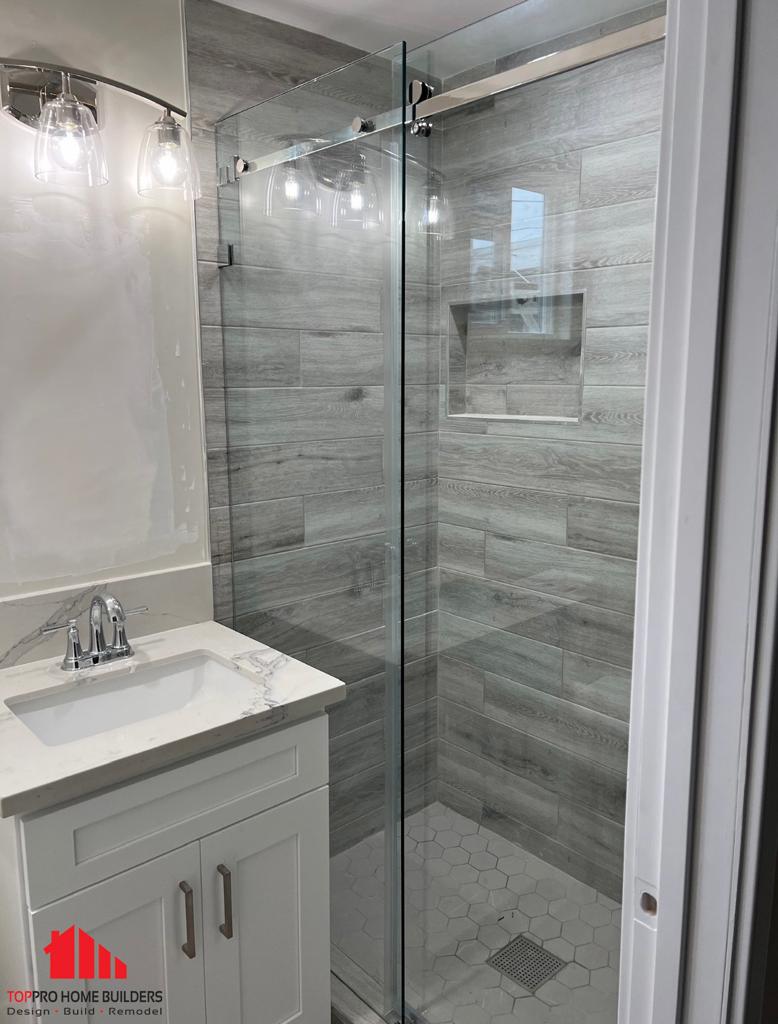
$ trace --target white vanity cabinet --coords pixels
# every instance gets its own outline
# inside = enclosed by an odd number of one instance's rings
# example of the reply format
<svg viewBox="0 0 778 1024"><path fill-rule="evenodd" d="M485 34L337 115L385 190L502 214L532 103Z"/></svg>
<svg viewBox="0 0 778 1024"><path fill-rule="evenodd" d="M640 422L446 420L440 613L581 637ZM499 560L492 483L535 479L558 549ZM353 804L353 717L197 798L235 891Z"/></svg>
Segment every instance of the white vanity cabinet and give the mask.
<svg viewBox="0 0 778 1024"><path fill-rule="evenodd" d="M162 1013L151 1018L178 1024L329 1024L330 1012L327 719L320 715L174 768L55 809L19 819L19 835L33 988L163 990ZM126 978L50 981L50 958L45 951L55 933L63 934L75 925L77 950L80 930L86 933L86 958L93 957L99 974L98 945L105 964L119 958L126 966Z"/></svg>
<svg viewBox="0 0 778 1024"><path fill-rule="evenodd" d="M208 837L201 842L206 1014L208 1022L272 1023L295 1020L329 1020L329 954L320 955L329 948L328 803L325 790L318 790ZM228 886L219 866L231 873L232 939L225 938ZM304 1011L319 1006L318 1016ZM320 1006L323 994L327 1005Z"/></svg>
<svg viewBox="0 0 778 1024"><path fill-rule="evenodd" d="M205 1023L204 966L202 955L202 916L199 898L193 901L194 925L198 946L194 960L186 957L181 949L185 931L183 907L179 881L189 878L195 884L201 875L199 843L193 843L49 905L31 914L31 947L33 956L36 988L47 989L79 988L78 982L50 981L48 956L45 951L54 931L64 933L72 926L82 929L107 951L113 968L117 955L127 963L127 981L108 982L106 986L116 989L123 987L164 992L163 1019L174 1024L201 1024ZM103 983L84 981L80 988L98 987Z"/></svg>

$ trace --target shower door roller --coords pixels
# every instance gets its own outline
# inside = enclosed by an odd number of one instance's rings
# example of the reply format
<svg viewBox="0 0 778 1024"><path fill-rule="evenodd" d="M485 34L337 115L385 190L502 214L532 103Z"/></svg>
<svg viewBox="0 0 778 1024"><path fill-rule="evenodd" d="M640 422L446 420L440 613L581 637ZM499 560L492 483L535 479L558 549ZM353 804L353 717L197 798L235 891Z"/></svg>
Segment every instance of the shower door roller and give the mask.
<svg viewBox="0 0 778 1024"><path fill-rule="evenodd" d="M411 133L416 136L429 137L432 130L432 124L424 118L417 118L416 114L417 106L431 97L434 90L426 81L415 79L410 82L408 90L408 100L410 107Z"/></svg>
<svg viewBox="0 0 778 1024"><path fill-rule="evenodd" d="M408 99L409 103L412 107L416 107L420 103L432 96L434 90L426 81L415 79L410 82L408 92Z"/></svg>

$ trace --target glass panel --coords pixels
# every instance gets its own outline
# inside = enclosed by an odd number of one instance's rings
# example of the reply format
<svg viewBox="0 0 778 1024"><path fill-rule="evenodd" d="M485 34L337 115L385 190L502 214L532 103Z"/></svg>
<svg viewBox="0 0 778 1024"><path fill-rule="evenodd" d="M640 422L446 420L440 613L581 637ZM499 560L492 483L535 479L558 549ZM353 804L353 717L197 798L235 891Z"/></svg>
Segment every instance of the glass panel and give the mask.
<svg viewBox="0 0 778 1024"><path fill-rule="evenodd" d="M223 574L228 592L218 613L242 632L347 682L347 699L331 710L332 971L380 1013L402 1012L401 851L401 636L402 508L401 480L402 234L404 194L404 46L398 45L224 120L217 128L222 181L231 177L236 155L246 162L247 172L220 188L219 213L223 266L220 271L226 398ZM351 121L395 109L395 127L373 134L355 131ZM410 531L414 565L435 555Z"/></svg>
<svg viewBox="0 0 778 1024"><path fill-rule="evenodd" d="M440 378L425 378L424 389L440 389L439 434L407 433L406 441L437 481L438 579L426 592L424 611L437 608L436 629L426 634L424 683L406 668L405 962L408 1009L433 1024L525 1024L563 1020L616 1024L623 834L643 405L664 47L657 41L433 117L431 137L412 139L408 161L406 431L413 430L422 400L417 368L439 356ZM408 55L409 77L426 78L439 93L661 15L661 5L634 12L630 2L591 4L528 1ZM490 960L500 949L521 936L527 940L510 958L518 974ZM406 458L406 516L411 514L414 458ZM405 654L415 649L409 622Z"/></svg>

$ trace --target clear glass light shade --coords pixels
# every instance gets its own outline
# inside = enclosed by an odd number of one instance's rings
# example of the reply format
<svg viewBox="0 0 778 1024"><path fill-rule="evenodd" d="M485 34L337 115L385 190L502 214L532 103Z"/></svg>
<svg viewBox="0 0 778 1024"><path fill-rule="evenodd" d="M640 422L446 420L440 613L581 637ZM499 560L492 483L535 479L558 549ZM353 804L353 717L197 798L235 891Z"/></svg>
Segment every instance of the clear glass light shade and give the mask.
<svg viewBox="0 0 778 1024"><path fill-rule="evenodd" d="M439 184L434 184L429 190L425 200L418 226L420 232L439 238L450 238L453 233L452 217L448 201Z"/></svg>
<svg viewBox="0 0 778 1024"><path fill-rule="evenodd" d="M334 201L332 222L334 227L345 227L361 229L373 229L381 226L383 219L380 194L374 175L367 165L363 154L358 154L350 167L339 173Z"/></svg>
<svg viewBox="0 0 778 1024"><path fill-rule="evenodd" d="M157 197L177 193L186 199L198 199L201 194L199 173L187 132L170 114L166 113L145 130L139 154L138 171L138 193L145 197Z"/></svg>
<svg viewBox="0 0 778 1024"><path fill-rule="evenodd" d="M70 93L64 92L53 99L45 103L41 111L35 149L34 166L35 177L49 184L85 186L89 187L105 184L108 180L107 169L99 130L91 110Z"/></svg>
<svg viewBox="0 0 778 1024"><path fill-rule="evenodd" d="M266 216L290 215L297 217L319 216L321 208L321 204L318 187L309 161L305 159L292 161L274 166L268 178L266 201Z"/></svg>

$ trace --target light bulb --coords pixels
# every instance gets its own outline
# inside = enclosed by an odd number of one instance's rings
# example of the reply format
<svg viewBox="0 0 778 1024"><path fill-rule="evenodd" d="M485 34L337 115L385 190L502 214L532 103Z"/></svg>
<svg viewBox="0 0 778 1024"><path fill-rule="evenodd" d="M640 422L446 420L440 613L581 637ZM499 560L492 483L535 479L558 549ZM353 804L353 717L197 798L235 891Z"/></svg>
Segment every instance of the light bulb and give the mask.
<svg viewBox="0 0 778 1024"><path fill-rule="evenodd" d="M300 195L300 185L295 172L294 168L290 168L287 172L284 183L284 195L288 201L293 202L299 199Z"/></svg>
<svg viewBox="0 0 778 1024"><path fill-rule="evenodd" d="M276 165L271 170L267 184L265 213L268 217L287 216L295 218L306 218L320 215L321 205L318 187L313 172L310 160L303 158Z"/></svg>
<svg viewBox="0 0 778 1024"><path fill-rule="evenodd" d="M57 137L51 149L56 161L64 168L71 170L81 169L86 161L86 149L81 140L74 131L65 131L61 136Z"/></svg>
<svg viewBox="0 0 778 1024"><path fill-rule="evenodd" d="M343 169L338 175L336 192L333 208L332 222L334 227L344 227L362 229L372 229L380 226L384 218L377 184L372 171L368 166L364 154L357 150L349 167Z"/></svg>
<svg viewBox="0 0 778 1024"><path fill-rule="evenodd" d="M34 172L36 178L50 184L88 186L104 185L108 179L99 131L92 112L71 93L63 91L60 95L45 103L40 114L38 135L36 139Z"/></svg>
<svg viewBox="0 0 778 1024"><path fill-rule="evenodd" d="M192 151L189 137L184 128L167 112L146 129L139 154L138 173L138 191L141 196L158 197L176 191L186 199L195 199L200 197L199 173Z"/></svg>
<svg viewBox="0 0 778 1024"><path fill-rule="evenodd" d="M448 201L442 189L442 182L436 176L433 180L418 223L419 231L434 237L443 238L450 238L453 231L451 214Z"/></svg>
<svg viewBox="0 0 778 1024"><path fill-rule="evenodd" d="M153 172L158 181L169 187L177 187L182 184L186 171L185 163L180 159L180 151L175 147L160 145L152 158Z"/></svg>

